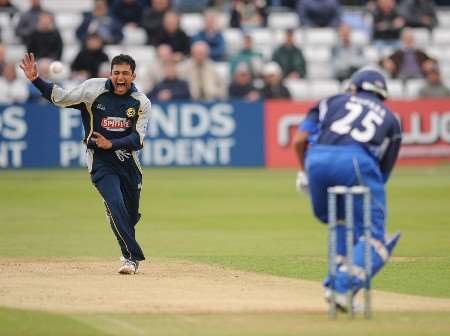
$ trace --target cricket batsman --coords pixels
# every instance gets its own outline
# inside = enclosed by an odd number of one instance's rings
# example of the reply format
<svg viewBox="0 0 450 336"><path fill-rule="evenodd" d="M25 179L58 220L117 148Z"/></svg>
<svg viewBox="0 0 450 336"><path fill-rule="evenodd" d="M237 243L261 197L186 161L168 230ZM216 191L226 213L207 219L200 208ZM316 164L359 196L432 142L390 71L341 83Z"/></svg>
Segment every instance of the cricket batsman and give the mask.
<svg viewBox="0 0 450 336"><path fill-rule="evenodd" d="M151 103L145 95L137 90L133 83L136 76L135 70L136 66L134 59L127 55L121 54L113 58L111 62L111 70L109 79L103 78L96 78L88 79L72 90L66 90L53 83L46 82L39 76L37 64L33 53L27 53L22 60L20 66L26 76L41 93L47 99L56 106L74 108L80 110L84 133L84 142L87 147L86 160L91 179L103 199L113 232L117 239L122 253L122 265L118 272L122 274L133 274L137 272L140 261L145 259L143 252L135 237L135 226L140 219L139 206L140 195L142 184L142 172L136 152L143 147L143 142L150 116Z"/></svg>
<svg viewBox="0 0 450 336"><path fill-rule="evenodd" d="M383 75L378 71L364 69L352 75L347 92L323 99L310 110L305 118L299 125L294 144L295 151L300 164L296 185L299 191L309 191L314 214L323 224L328 222L327 188L334 186L366 186L371 190L371 258L372 268L370 274L372 278L386 263L399 238L399 233L391 239L385 238L386 203L385 187L398 156L402 138L400 122L390 110L383 104L388 95L386 81ZM346 291L352 289L355 295L364 284L364 259L363 214L362 199L355 198L354 214L353 269L348 271L344 262L346 249L345 228L344 222L345 216L344 198L338 198L337 213L337 237L336 256L337 272L335 286L337 307L341 310L346 311ZM329 276L324 281L326 299L331 295Z"/></svg>

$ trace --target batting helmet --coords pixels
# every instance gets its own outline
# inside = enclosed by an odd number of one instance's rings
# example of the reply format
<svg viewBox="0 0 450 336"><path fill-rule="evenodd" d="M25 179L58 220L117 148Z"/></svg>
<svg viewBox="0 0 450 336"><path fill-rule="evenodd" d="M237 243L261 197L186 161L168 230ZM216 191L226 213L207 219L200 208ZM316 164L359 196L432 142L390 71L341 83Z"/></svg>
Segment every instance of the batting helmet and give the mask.
<svg viewBox="0 0 450 336"><path fill-rule="evenodd" d="M365 69L357 71L351 78L348 89L348 91L354 92L363 91L374 93L384 100L388 97L387 84L384 75L380 72L376 70L372 69Z"/></svg>

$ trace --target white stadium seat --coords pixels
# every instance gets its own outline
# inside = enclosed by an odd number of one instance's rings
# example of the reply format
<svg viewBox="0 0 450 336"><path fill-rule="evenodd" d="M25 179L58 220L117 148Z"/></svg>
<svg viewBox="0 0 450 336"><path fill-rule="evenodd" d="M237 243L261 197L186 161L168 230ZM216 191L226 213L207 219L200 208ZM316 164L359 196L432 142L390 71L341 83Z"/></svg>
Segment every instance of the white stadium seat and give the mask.
<svg viewBox="0 0 450 336"><path fill-rule="evenodd" d="M55 13L55 22L58 29L63 30L76 30L80 24L82 20L82 14L80 13L68 13L62 12L64 13Z"/></svg>
<svg viewBox="0 0 450 336"><path fill-rule="evenodd" d="M421 88L425 85L425 80L423 79L410 79L405 82L404 98L405 97L410 98L414 98L418 97L418 93Z"/></svg>
<svg viewBox="0 0 450 336"><path fill-rule="evenodd" d="M84 11L88 11L92 10L93 4L93 0L42 0L42 7L50 10L54 13L65 12L78 12L80 13ZM24 2L28 2L21 0L17 3ZM29 6L24 6L27 8Z"/></svg>
<svg viewBox="0 0 450 336"><path fill-rule="evenodd" d="M227 54L229 56L233 55L237 52L242 48L242 38L243 38L241 30L233 28L229 28L223 31Z"/></svg>
<svg viewBox="0 0 450 336"><path fill-rule="evenodd" d="M439 27L441 27L446 28L444 27L450 28L450 12L449 10L445 10L441 9L436 12Z"/></svg>
<svg viewBox="0 0 450 336"><path fill-rule="evenodd" d="M370 41L370 37L367 32L360 30L353 30L351 34L351 43L357 46L368 46Z"/></svg>
<svg viewBox="0 0 450 336"><path fill-rule="evenodd" d="M404 89L402 80L396 79L387 79L387 83L388 93L390 98L400 98L404 96Z"/></svg>
<svg viewBox="0 0 450 336"><path fill-rule="evenodd" d="M306 43L309 45L321 45L330 47L336 43L337 39L336 31L334 29L330 28L309 28L305 30L305 35Z"/></svg>
<svg viewBox="0 0 450 336"><path fill-rule="evenodd" d="M268 27L272 29L283 29L281 30L289 29L293 29L298 28L300 23L299 20L298 15L294 12L274 12L269 14L268 19Z"/></svg>
<svg viewBox="0 0 450 336"><path fill-rule="evenodd" d="M61 60L62 62L67 64L71 64L77 55L80 49L81 48L77 45L73 44L74 45L68 45L64 46Z"/></svg>
<svg viewBox="0 0 450 336"><path fill-rule="evenodd" d="M414 36L416 46L422 48L423 48L429 45L430 43L430 34L427 28L413 28L411 30Z"/></svg>
<svg viewBox="0 0 450 336"><path fill-rule="evenodd" d="M194 35L203 29L204 25L204 20L202 14L194 13L188 13L190 14L185 14L181 15L180 21L180 25L183 30L190 36Z"/></svg>
<svg viewBox="0 0 450 336"><path fill-rule="evenodd" d="M284 84L288 89L291 95L294 100L306 100L311 97L309 97L309 83L307 80L299 79L285 79Z"/></svg>
<svg viewBox="0 0 450 336"><path fill-rule="evenodd" d="M137 45L141 45L145 44L146 40L146 33L144 29L142 28L125 26L123 29L124 38L122 43L126 45L131 45L129 46Z"/></svg>
<svg viewBox="0 0 450 336"><path fill-rule="evenodd" d="M310 80L310 99L319 99L332 95L334 95L340 92L340 84L337 80L327 79L329 80L323 79L318 79L314 80Z"/></svg>
<svg viewBox="0 0 450 336"><path fill-rule="evenodd" d="M363 51L366 59L369 63L370 64L377 64L380 58L379 51L376 47L372 46L366 46Z"/></svg>
<svg viewBox="0 0 450 336"><path fill-rule="evenodd" d="M304 56L307 62L329 62L331 59L331 52L330 48L322 46L311 46L309 45L302 48Z"/></svg>
<svg viewBox="0 0 450 336"><path fill-rule="evenodd" d="M230 82L230 70L228 62L215 62L215 68L219 75L219 77L223 79L226 85L228 85Z"/></svg>
<svg viewBox="0 0 450 336"><path fill-rule="evenodd" d="M17 62L21 60L24 55L26 51L26 49L24 45L8 45L6 48L6 53L5 57L7 62Z"/></svg>
<svg viewBox="0 0 450 336"><path fill-rule="evenodd" d="M435 45L443 45L447 46L450 45L450 28L435 28L432 33L432 38L434 46Z"/></svg>
<svg viewBox="0 0 450 336"><path fill-rule="evenodd" d="M331 66L329 62L310 62L308 63L307 64L307 75L309 79L331 79L333 76L333 74Z"/></svg>

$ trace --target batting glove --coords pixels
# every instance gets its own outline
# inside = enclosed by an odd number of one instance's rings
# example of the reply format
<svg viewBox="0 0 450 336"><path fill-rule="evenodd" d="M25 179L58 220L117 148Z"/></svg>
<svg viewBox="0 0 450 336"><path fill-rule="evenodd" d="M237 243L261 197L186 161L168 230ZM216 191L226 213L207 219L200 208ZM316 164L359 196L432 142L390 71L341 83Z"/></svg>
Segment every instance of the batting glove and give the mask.
<svg viewBox="0 0 450 336"><path fill-rule="evenodd" d="M302 193L308 194L309 192L309 182L307 174L303 171L299 170L301 171L298 171L296 179L296 188L299 193L304 192Z"/></svg>

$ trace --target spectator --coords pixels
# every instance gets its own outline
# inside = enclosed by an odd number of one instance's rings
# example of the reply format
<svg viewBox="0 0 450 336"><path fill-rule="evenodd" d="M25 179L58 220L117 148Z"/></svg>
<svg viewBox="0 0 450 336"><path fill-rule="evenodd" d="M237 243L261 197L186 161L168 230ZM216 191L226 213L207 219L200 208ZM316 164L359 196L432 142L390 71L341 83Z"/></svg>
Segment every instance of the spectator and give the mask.
<svg viewBox="0 0 450 336"><path fill-rule="evenodd" d="M129 25L136 26L140 23L144 7L140 1L136 0L115 0L111 8L111 12L114 17L119 21L121 25Z"/></svg>
<svg viewBox="0 0 450 336"><path fill-rule="evenodd" d="M216 69L214 62L208 58L209 48L207 44L201 40L193 44L191 48L191 57L180 65L179 72L183 78L188 82L191 97L195 100L208 100L206 101L221 99L225 98L226 90L223 78L221 78Z"/></svg>
<svg viewBox="0 0 450 336"><path fill-rule="evenodd" d="M231 4L230 27L235 28L247 29L250 28L267 27L267 13L266 4L265 0L232 0Z"/></svg>
<svg viewBox="0 0 450 336"><path fill-rule="evenodd" d="M161 101L178 100L186 100L190 99L189 87L186 81L178 78L176 64L173 62L169 62L164 65L164 76L163 80L156 84L155 86L148 95L150 99Z"/></svg>
<svg viewBox="0 0 450 336"><path fill-rule="evenodd" d="M20 39L23 44L27 44L29 38L32 33L36 30L40 14L44 11L43 10L41 4L41 0L31 0L31 6L29 10L21 14L17 25L15 31L16 34Z"/></svg>
<svg viewBox="0 0 450 336"><path fill-rule="evenodd" d="M300 0L297 5L297 12L299 16L301 24L306 27L339 27L341 20L341 8L339 2L336 0Z"/></svg>
<svg viewBox="0 0 450 336"><path fill-rule="evenodd" d="M229 98L232 99L240 99L250 101L254 101L259 99L260 95L258 91L253 84L252 77L250 71L245 63L241 63L237 68L234 75L233 79L229 86L228 90Z"/></svg>
<svg viewBox="0 0 450 336"><path fill-rule="evenodd" d="M339 39L338 44L332 47L331 53L332 55L331 60L333 72L333 77L339 81L343 81L351 77L351 75L366 63L363 48L352 44L351 39L351 26L344 24L339 27L338 34Z"/></svg>
<svg viewBox="0 0 450 336"><path fill-rule="evenodd" d="M164 15L170 8L170 4L169 0L150 0L150 7L146 8L142 14L141 23L142 28L146 31L147 37L147 44L154 45L156 44L156 37L162 25Z"/></svg>
<svg viewBox="0 0 450 336"><path fill-rule="evenodd" d="M60 34L54 22L54 18L52 14L43 11L39 16L37 28L29 37L27 48L28 52L33 52L36 58L36 59L45 58L50 58L56 60L62 59L61 58L63 47L63 42Z"/></svg>
<svg viewBox="0 0 450 336"><path fill-rule="evenodd" d="M230 61L230 71L231 77L234 77L234 73L237 67L241 63L245 63L250 70L253 79L260 76L263 63L263 58L262 54L253 50L253 43L251 35L246 34L243 39L243 43L244 43L243 47L240 52L233 56Z"/></svg>
<svg viewBox="0 0 450 336"><path fill-rule="evenodd" d="M295 46L294 39L294 31L290 29L286 31L284 44L279 47L273 54L272 59L279 64L282 70L283 74L283 78L305 78L307 73L306 61L305 60L301 49Z"/></svg>
<svg viewBox="0 0 450 336"><path fill-rule="evenodd" d="M214 11L210 10L205 13L204 17L205 19L205 29L196 34L192 39L193 42L199 41L203 41L207 43L209 47L210 53L209 57L214 61L220 61L224 59L225 53L225 41L222 32L218 28L218 14Z"/></svg>
<svg viewBox="0 0 450 336"><path fill-rule="evenodd" d="M429 0L403 0L399 6L399 11L404 18L406 22L406 27L420 27L427 28L431 30L438 24L435 10L433 2Z"/></svg>
<svg viewBox="0 0 450 336"><path fill-rule="evenodd" d="M7 105L19 103L23 103L27 100L29 95L28 84L25 80L17 77L16 68L13 63L8 63L4 66L0 80L0 105Z"/></svg>
<svg viewBox="0 0 450 336"><path fill-rule="evenodd" d="M5 44L1 43L0 44L0 73L3 73L3 69L6 63L6 48Z"/></svg>
<svg viewBox="0 0 450 336"><path fill-rule="evenodd" d="M94 33L98 34L106 44L116 44L121 42L123 38L122 28L119 22L115 18L108 16L108 5L106 0L95 0L94 4L94 8L92 12L83 13L83 21L77 29L75 34L82 44L84 43L88 35Z"/></svg>
<svg viewBox="0 0 450 336"><path fill-rule="evenodd" d="M419 97L427 98L432 97L450 97L450 89L442 83L440 72L437 64L435 62L425 73L426 84L420 89L418 93Z"/></svg>
<svg viewBox="0 0 450 336"><path fill-rule="evenodd" d="M159 33L156 38L156 45L166 44L170 46L174 53L175 60L178 61L189 55L190 49L190 39L186 33L180 28L179 23L179 17L176 13L172 11L168 11L164 16L163 21L163 25L162 29L159 29Z"/></svg>
<svg viewBox="0 0 450 336"><path fill-rule="evenodd" d="M270 62L264 66L263 72L264 78L264 86L261 92L263 98L268 99L280 99L284 98L289 100L291 97L289 90L283 85L282 80L282 71L280 66L275 62Z"/></svg>
<svg viewBox="0 0 450 336"><path fill-rule="evenodd" d="M9 14L11 20L14 16L18 11L18 10L11 2L11 0L0 0L0 13L5 13Z"/></svg>
<svg viewBox="0 0 450 336"><path fill-rule="evenodd" d="M142 91L147 93L151 91L155 84L163 80L164 76L163 70L166 64L174 62L175 58L171 46L164 44L162 44L156 48L156 55L155 59L148 63L141 76L140 75L142 86Z"/></svg>
<svg viewBox="0 0 450 336"><path fill-rule="evenodd" d="M396 51L390 56L382 60L382 66L392 78L408 79L413 78L423 78L426 71L433 65L434 61L423 51L415 47L414 35L410 29L406 29L402 32L402 36L401 38L403 46L402 48Z"/></svg>
<svg viewBox="0 0 450 336"><path fill-rule="evenodd" d="M377 0L377 2L373 14L373 39L376 47L380 49L391 48L398 48L400 44L400 37L401 31L405 25L405 21L398 12L395 0Z"/></svg>
<svg viewBox="0 0 450 336"><path fill-rule="evenodd" d="M99 69L102 63L109 62L109 58L103 49L104 46L103 41L100 36L94 33L88 36L85 44L79 52L72 63L71 69L80 80L86 80L92 77L98 77L99 73Z"/></svg>

